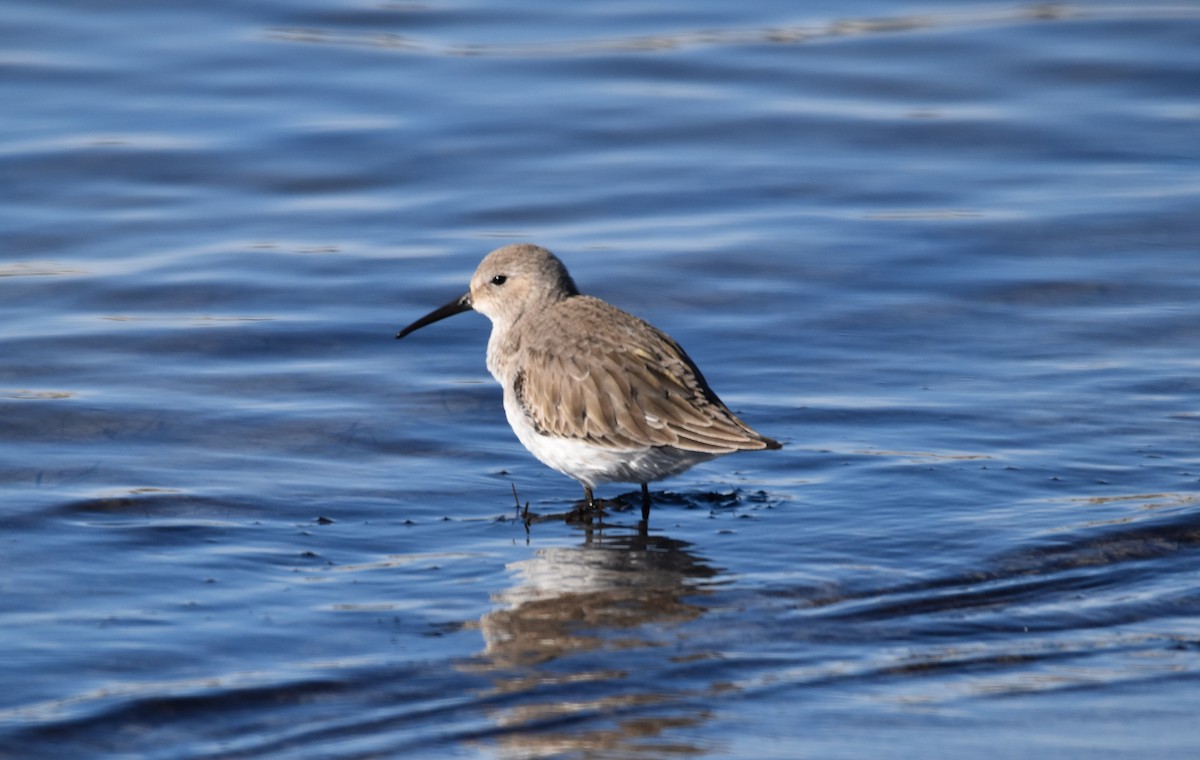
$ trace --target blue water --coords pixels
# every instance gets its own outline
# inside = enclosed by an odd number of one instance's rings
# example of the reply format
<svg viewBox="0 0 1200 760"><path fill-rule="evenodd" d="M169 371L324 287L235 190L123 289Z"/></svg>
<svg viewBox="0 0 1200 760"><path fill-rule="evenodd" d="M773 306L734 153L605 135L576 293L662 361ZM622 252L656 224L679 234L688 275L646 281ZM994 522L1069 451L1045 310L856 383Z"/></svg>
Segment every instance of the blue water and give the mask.
<svg viewBox="0 0 1200 760"><path fill-rule="evenodd" d="M778 758L1194 758L1200 692L1200 8L1194 3L598 3L215 2L193 4L8 1L0 38L0 664L0 758L655 758L684 756ZM786 448L719 459L656 486L649 536L636 535L637 510L617 506L602 531L555 519L580 497L578 485L538 464L514 439L483 361L488 321L468 313L395 343L395 330L462 292L475 265L491 248L525 239L557 251L581 288L652 321L683 344L730 407Z"/></svg>

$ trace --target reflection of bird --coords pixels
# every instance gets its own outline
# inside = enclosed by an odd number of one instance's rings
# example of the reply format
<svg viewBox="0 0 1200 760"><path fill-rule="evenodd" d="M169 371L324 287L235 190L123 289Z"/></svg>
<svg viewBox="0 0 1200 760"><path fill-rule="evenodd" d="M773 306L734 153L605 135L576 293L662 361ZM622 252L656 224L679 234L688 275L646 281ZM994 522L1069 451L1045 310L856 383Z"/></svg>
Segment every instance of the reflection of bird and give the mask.
<svg viewBox="0 0 1200 760"><path fill-rule="evenodd" d="M465 659L458 667L490 678L494 685L484 708L499 730L494 737L497 758L597 755L627 758L701 757L711 748L690 745L678 735L681 729L699 726L711 718L711 696L729 684L704 682L703 671L676 682L678 661L662 654L688 637L681 632L703 630L710 585L719 582L720 571L692 552L690 544L663 536L630 531L607 534L602 542L542 548L506 566L513 585L492 597L496 607L477 621L486 648L476 657Z"/></svg>
<svg viewBox="0 0 1200 760"><path fill-rule="evenodd" d="M499 248L484 258L471 279L469 292L400 330L398 339L422 327L472 308L486 315L494 324L487 348L487 367L503 388L506 417L521 443L546 465L582 483L588 505L594 507L593 488L601 482L641 483L643 524L648 520L650 505L647 483L679 474L700 462L741 450L778 449L781 444L754 431L734 415L708 386L699 369L672 338L649 324L601 300L580 294L562 262L547 249L522 243Z"/></svg>
<svg viewBox="0 0 1200 760"><path fill-rule="evenodd" d="M707 611L702 598L708 593L706 581L720 572L692 552L690 544L661 535L607 535L603 543L541 548L527 558L508 564L506 568L516 583L493 597L498 607L481 618L480 625L486 644L485 654L494 669L552 661L570 654L614 645L610 634L639 629L646 625L668 626L696 619Z"/></svg>

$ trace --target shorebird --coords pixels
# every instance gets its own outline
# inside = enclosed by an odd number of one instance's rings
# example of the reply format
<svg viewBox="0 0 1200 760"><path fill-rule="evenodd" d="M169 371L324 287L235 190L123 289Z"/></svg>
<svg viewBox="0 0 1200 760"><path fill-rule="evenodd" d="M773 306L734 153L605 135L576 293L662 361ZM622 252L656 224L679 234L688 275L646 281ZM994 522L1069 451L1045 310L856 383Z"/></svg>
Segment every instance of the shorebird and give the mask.
<svg viewBox="0 0 1200 760"><path fill-rule="evenodd" d="M671 337L644 321L600 299L581 294L561 261L548 250L530 244L512 244L493 251L482 260L471 279L468 292L401 329L396 336L398 340L425 326L473 308L493 322L486 355L487 368L503 388L503 403L507 419L520 442L542 463L582 484L587 507L597 509L592 490L600 483L617 482L639 483L642 496L642 528L647 527L651 504L648 483L677 475L699 463L737 451L781 448L778 442L754 431L731 412L708 385L695 363Z"/></svg>

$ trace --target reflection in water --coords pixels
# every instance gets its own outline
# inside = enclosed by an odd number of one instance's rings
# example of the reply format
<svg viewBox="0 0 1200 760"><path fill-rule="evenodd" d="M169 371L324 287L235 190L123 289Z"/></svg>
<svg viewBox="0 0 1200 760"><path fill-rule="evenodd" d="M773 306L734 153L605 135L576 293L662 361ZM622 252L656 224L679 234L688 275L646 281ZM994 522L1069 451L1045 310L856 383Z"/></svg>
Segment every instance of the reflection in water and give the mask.
<svg viewBox="0 0 1200 760"><path fill-rule="evenodd" d="M653 651L677 639L676 626L703 616L707 609L696 599L706 594L705 582L719 572L688 551L690 544L661 536L633 535L590 537L582 546L542 548L531 558L508 565L517 580L516 584L493 599L503 607L483 616L479 623L486 645L477 666L493 678L494 695L503 695L504 707L494 711L497 747L502 756L533 757L585 749L619 751L624 757L699 754L703 748L682 743L653 741L667 729L699 724L710 716L691 693L637 677L637 664L649 655L659 662L664 658Z"/></svg>

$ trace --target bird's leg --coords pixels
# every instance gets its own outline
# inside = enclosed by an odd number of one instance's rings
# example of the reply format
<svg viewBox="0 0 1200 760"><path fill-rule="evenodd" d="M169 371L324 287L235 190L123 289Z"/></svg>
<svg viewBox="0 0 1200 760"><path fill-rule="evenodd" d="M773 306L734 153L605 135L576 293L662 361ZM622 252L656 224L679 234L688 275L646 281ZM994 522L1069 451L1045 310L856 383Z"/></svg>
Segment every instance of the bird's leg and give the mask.
<svg viewBox="0 0 1200 760"><path fill-rule="evenodd" d="M598 506L591 487L581 483L584 490L584 497L582 501L576 502L569 514L565 516L566 522L578 522L590 525L594 518L594 513L598 511Z"/></svg>
<svg viewBox="0 0 1200 760"><path fill-rule="evenodd" d="M596 499L590 486L584 485L584 504L579 507L577 513L581 515L586 523L590 526L594 518L600 520L600 527L603 528L603 513L602 500Z"/></svg>
<svg viewBox="0 0 1200 760"><path fill-rule="evenodd" d="M577 513L585 520L590 523L594 514L598 509L591 486L584 485L584 497L583 504L577 508Z"/></svg>
<svg viewBox="0 0 1200 760"><path fill-rule="evenodd" d="M648 488L648 483L641 483L642 503L642 520L639 526L644 532L648 527L648 520L651 508L650 496Z"/></svg>
<svg viewBox="0 0 1200 760"><path fill-rule="evenodd" d="M586 500L591 511L601 518L603 518L603 500L594 498L592 489L589 487L585 487Z"/></svg>

